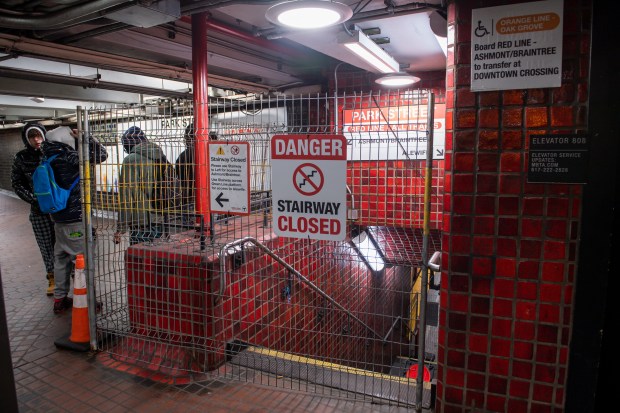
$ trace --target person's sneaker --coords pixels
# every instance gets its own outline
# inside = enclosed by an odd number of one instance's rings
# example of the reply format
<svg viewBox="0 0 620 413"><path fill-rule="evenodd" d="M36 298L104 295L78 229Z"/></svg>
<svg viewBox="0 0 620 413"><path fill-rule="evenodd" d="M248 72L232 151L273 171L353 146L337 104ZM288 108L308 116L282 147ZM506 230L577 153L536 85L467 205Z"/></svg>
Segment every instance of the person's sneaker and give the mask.
<svg viewBox="0 0 620 413"><path fill-rule="evenodd" d="M63 312L64 310L72 308L73 304L73 299L70 297L65 297L61 299L55 299L54 304L53 311L55 314L59 314Z"/></svg>
<svg viewBox="0 0 620 413"><path fill-rule="evenodd" d="M47 273L48 286L46 290L46 295L49 296L53 295L55 286L54 277L54 273L52 272L48 272L50 273Z"/></svg>

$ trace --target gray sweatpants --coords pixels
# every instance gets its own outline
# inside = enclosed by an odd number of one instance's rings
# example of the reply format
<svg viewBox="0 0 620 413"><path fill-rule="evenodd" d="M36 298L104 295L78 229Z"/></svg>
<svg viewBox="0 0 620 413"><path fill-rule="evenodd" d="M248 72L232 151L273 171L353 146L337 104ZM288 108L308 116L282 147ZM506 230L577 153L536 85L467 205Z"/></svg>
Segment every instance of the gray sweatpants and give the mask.
<svg viewBox="0 0 620 413"><path fill-rule="evenodd" d="M71 278L70 276L75 258L77 254L83 253L86 246L86 239L82 222L74 223L55 223L55 236L54 255L55 259L54 264L54 274L55 280L54 299L60 299L69 295Z"/></svg>

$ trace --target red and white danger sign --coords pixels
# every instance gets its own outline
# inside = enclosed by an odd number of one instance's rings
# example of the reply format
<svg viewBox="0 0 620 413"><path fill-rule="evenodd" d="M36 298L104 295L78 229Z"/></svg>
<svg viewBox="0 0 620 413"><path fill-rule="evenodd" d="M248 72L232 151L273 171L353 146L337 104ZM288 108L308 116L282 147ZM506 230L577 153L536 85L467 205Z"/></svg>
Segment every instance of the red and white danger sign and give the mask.
<svg viewBox="0 0 620 413"><path fill-rule="evenodd" d="M274 135L271 141L273 204L273 226L276 234L287 237L342 241L346 236L346 182L347 142L343 135Z"/></svg>

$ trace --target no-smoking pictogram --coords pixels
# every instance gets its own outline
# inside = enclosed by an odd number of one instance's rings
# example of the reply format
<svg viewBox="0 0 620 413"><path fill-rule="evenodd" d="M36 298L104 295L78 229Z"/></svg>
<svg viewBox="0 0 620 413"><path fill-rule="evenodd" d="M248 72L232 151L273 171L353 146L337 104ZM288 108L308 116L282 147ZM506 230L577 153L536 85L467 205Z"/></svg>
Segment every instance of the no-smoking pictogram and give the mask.
<svg viewBox="0 0 620 413"><path fill-rule="evenodd" d="M231 153L234 155L238 155L240 152L240 148L237 146L232 146L231 149Z"/></svg>
<svg viewBox="0 0 620 413"><path fill-rule="evenodd" d="M296 190L303 195L308 196L314 195L321 191L324 183L324 177L320 168L313 164L309 163L304 163L296 168L293 174L293 183Z"/></svg>

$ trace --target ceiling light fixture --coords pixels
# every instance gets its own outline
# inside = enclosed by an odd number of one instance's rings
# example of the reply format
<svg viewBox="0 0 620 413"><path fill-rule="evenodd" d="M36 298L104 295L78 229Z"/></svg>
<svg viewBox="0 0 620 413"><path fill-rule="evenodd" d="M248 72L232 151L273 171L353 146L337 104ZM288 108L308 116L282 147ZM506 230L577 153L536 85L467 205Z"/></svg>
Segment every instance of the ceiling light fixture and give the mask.
<svg viewBox="0 0 620 413"><path fill-rule="evenodd" d="M406 86L411 85L420 81L420 78L404 73L397 73L383 76L375 80L375 82L383 86L391 87L395 87Z"/></svg>
<svg viewBox="0 0 620 413"><path fill-rule="evenodd" d="M36 103L42 103L46 100L45 99L44 97L30 97L30 101L31 100Z"/></svg>
<svg viewBox="0 0 620 413"><path fill-rule="evenodd" d="M321 28L342 23L350 19L353 13L351 9L348 5L338 2L326 0L293 0L276 4L268 9L265 16L272 23L300 29L312 29Z"/></svg>
<svg viewBox="0 0 620 413"><path fill-rule="evenodd" d="M371 39L360 30L353 30L349 32L341 32L338 36L338 42L343 45L377 69L381 73L394 73L399 71L399 63L389 55Z"/></svg>

